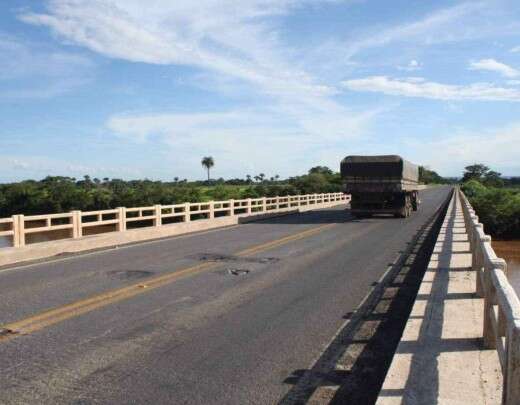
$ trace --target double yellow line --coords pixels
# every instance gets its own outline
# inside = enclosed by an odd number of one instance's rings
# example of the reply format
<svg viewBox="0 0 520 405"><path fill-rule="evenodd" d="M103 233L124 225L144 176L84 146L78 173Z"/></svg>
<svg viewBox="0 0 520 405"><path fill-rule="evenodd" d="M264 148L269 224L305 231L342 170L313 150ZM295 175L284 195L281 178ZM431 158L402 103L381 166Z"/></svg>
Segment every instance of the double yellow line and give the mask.
<svg viewBox="0 0 520 405"><path fill-rule="evenodd" d="M66 320L89 312L130 298L190 276L218 267L222 263L206 262L177 271L148 279L140 283L113 290L40 313L31 317L1 326L0 330L5 331L0 336L0 341L5 341L15 337L37 331ZM337 224L328 224L320 226L279 239L265 243L241 251L235 254L241 257L251 256L294 241L309 237L335 226Z"/></svg>

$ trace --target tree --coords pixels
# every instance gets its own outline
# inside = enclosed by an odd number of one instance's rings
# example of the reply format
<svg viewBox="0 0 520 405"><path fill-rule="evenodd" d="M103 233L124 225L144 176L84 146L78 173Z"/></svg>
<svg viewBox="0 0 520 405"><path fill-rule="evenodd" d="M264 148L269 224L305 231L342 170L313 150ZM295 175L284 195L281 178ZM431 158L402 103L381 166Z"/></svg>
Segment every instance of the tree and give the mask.
<svg viewBox="0 0 520 405"><path fill-rule="evenodd" d="M202 161L201 162L202 166L206 168L207 169L208 183L210 180L210 169L215 165L213 157L209 156L206 157L203 157Z"/></svg>
<svg viewBox="0 0 520 405"><path fill-rule="evenodd" d="M482 164L474 164L465 167L465 171L462 179L462 183L467 181L472 180L482 181L483 177L488 173L490 169L486 165Z"/></svg>
<svg viewBox="0 0 520 405"><path fill-rule="evenodd" d="M487 186L492 187L502 187L504 186L504 182L502 178L501 177L501 173L491 170L484 175L483 183Z"/></svg>
<svg viewBox="0 0 520 405"><path fill-rule="evenodd" d="M317 174L329 175L333 175L333 171L329 168L326 166L316 166L312 168L311 168L308 173L311 174Z"/></svg>
<svg viewBox="0 0 520 405"><path fill-rule="evenodd" d="M428 168L423 166L419 166L419 180L421 183L428 184L435 184L444 183L445 181L443 178L434 171L429 169Z"/></svg>

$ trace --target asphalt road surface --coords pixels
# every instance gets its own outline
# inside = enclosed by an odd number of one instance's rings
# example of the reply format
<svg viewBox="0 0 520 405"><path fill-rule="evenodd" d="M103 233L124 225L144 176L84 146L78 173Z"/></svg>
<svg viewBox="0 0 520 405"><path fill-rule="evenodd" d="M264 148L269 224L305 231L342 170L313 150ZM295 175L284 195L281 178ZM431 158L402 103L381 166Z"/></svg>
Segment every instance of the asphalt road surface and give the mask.
<svg viewBox="0 0 520 405"><path fill-rule="evenodd" d="M422 192L420 210L407 219L379 218L356 220L342 207L286 216L203 233L173 238L11 269L0 270L0 330L0 391L0 403L54 404L58 403L95 404L143 403L166 404L188 403L209 404L276 403L290 391L294 382L289 377L297 370L309 369L345 321L344 314L354 311L417 231L445 201L450 188L440 187Z"/></svg>

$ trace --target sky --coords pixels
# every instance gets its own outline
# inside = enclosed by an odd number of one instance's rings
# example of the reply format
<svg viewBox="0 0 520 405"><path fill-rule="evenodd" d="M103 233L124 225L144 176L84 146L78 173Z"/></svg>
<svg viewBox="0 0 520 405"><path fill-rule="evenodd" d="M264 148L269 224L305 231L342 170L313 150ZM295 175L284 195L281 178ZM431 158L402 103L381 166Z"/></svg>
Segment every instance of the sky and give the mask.
<svg viewBox="0 0 520 405"><path fill-rule="evenodd" d="M399 0L62 0L33 1L5 0L0 3L0 183L52 175L169 180L175 178L204 179L201 157L211 155L216 162L211 177L244 177L248 174L285 177L305 173L311 166L326 165L338 171L340 159L349 154L398 154L415 163L425 165L445 176L460 176L465 166L480 161L505 175L520 175L520 3L516 0L451 1Z"/></svg>

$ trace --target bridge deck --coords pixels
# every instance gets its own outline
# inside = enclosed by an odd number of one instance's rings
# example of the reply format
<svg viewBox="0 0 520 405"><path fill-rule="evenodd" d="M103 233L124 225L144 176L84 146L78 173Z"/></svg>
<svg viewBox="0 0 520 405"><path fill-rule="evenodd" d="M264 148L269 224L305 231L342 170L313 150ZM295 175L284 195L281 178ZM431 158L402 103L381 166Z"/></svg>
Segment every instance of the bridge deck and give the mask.
<svg viewBox="0 0 520 405"><path fill-rule="evenodd" d="M411 404L501 404L502 375L496 350L483 350L482 345L483 319L483 299L476 297L476 273L471 270L471 255L459 198L456 193L452 200L438 238L436 246L399 345L377 401L377 405Z"/></svg>
<svg viewBox="0 0 520 405"><path fill-rule="evenodd" d="M221 403L225 404L274 403L287 396L298 383L298 378L307 371L388 268L447 197L449 188L422 191L420 211L408 219L381 218L355 220L342 208L303 213L195 235L174 238L55 261L0 271L0 325L14 330L0 335L0 403Z"/></svg>

